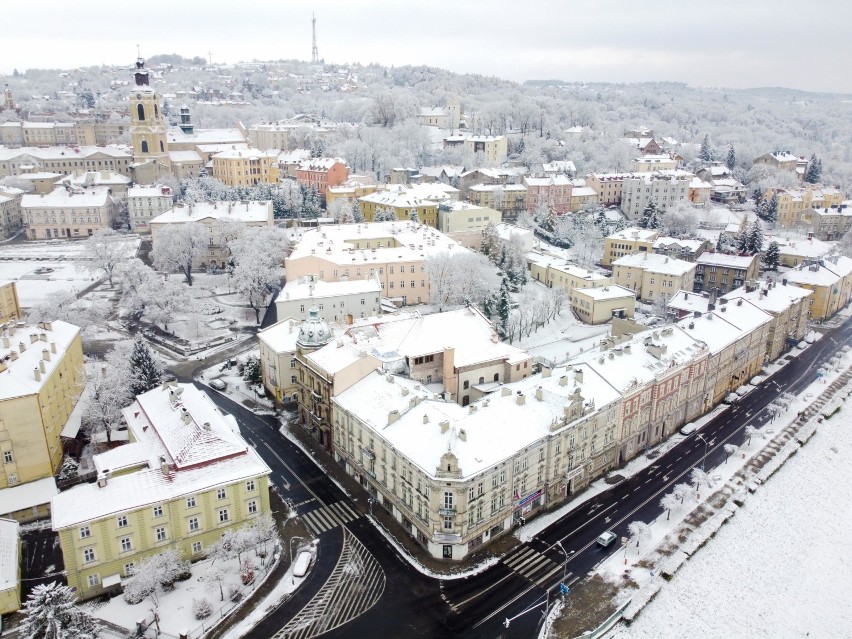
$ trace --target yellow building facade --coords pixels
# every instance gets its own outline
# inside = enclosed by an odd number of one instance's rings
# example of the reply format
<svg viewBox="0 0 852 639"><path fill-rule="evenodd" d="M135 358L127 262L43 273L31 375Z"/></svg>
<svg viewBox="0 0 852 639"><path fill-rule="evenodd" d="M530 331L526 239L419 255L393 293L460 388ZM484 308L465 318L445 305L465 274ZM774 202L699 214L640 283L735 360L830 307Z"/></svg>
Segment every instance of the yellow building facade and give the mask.
<svg viewBox="0 0 852 639"><path fill-rule="evenodd" d="M653 253L653 246L658 237L657 230L630 227L606 237L604 241L603 257L601 262L602 266L611 266L615 260L626 255L642 252Z"/></svg>
<svg viewBox="0 0 852 639"><path fill-rule="evenodd" d="M260 183L273 184L279 182L279 170L277 162L277 153L270 153L251 148L247 149L235 149L218 153L212 157L213 167L213 177L232 187L239 186L252 186Z"/></svg>
<svg viewBox="0 0 852 639"><path fill-rule="evenodd" d="M63 452L60 435L81 393L84 383L83 356L79 327L57 321L19 328L11 324L4 329L0 351L0 456L3 462L0 472L0 489L54 476L61 465Z"/></svg>
<svg viewBox="0 0 852 639"><path fill-rule="evenodd" d="M207 396L192 385L165 384L139 396L124 412L129 432L129 443L95 457L98 483L82 484L52 498L53 528L59 535L68 582L82 600L104 593L104 581L112 585L131 575L139 562L168 548L178 548L185 559L201 558L224 532L248 525L269 511L269 468L240 436L233 417L224 415Z"/></svg>
<svg viewBox="0 0 852 639"><path fill-rule="evenodd" d="M17 292L16 283L12 281L7 282L0 282L0 324L21 319L22 317L19 298Z"/></svg>
<svg viewBox="0 0 852 639"><path fill-rule="evenodd" d="M378 191L362 197L358 201L365 222L374 222L379 210L392 210L398 220L411 220L415 213L420 222L434 228L438 228L438 202L423 199L409 193L387 190L389 191Z"/></svg>
<svg viewBox="0 0 852 639"><path fill-rule="evenodd" d="M835 259L826 259L822 265L818 264L802 265L785 273L783 281L814 292L809 301L810 317L814 320L820 321L831 317L839 310L847 305L852 299L852 259L842 256Z"/></svg>

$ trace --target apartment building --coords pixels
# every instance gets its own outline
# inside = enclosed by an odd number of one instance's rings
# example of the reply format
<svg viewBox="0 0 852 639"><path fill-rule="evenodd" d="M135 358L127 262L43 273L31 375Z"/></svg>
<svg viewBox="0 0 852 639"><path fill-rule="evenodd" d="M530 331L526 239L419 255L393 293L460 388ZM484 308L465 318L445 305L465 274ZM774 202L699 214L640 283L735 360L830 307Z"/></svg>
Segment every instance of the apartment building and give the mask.
<svg viewBox="0 0 852 639"><path fill-rule="evenodd" d="M799 215L799 219L805 230L809 229L817 239L825 241L836 241L843 237L852 227L852 209L844 203L836 207L816 209L812 208L806 209Z"/></svg>
<svg viewBox="0 0 852 639"><path fill-rule="evenodd" d="M22 216L26 227L26 238L31 239L85 238L92 235L96 230L112 228L116 220L117 207L108 187L88 187L83 189L72 187L60 187L48 194L27 194L22 196L21 201Z"/></svg>
<svg viewBox="0 0 852 639"><path fill-rule="evenodd" d="M180 203L149 221L153 249L156 248L159 234L167 227L177 224L196 223L205 227L208 238L208 247L206 252L198 254L195 259L194 268L204 268L208 265L226 268L229 255L226 230L229 224L237 222L249 227L262 226L273 227L273 210L271 201L253 201L225 202L216 202Z"/></svg>
<svg viewBox="0 0 852 639"><path fill-rule="evenodd" d="M654 252L654 245L659 235L657 230L651 229L644 229L637 227L630 227L604 237L604 246L601 264L606 267L610 267L617 258L636 253Z"/></svg>
<svg viewBox="0 0 852 639"><path fill-rule="evenodd" d="M324 135L334 130L335 124L324 120L318 116L307 114L300 114L291 118L272 122L261 122L248 127L248 137L253 147L265 149L291 149L291 138L308 133L315 135Z"/></svg>
<svg viewBox="0 0 852 639"><path fill-rule="evenodd" d="M652 172L624 178L621 201L621 210L628 219L633 220L640 219L645 208L652 200L656 205L659 212L664 213L677 202L688 201L690 183L693 175L684 171L671 171L667 172Z"/></svg>
<svg viewBox="0 0 852 639"><path fill-rule="evenodd" d="M653 243L653 253L672 257L686 261L694 262L702 253L711 248L711 242L708 240L686 239L671 237L657 237Z"/></svg>
<svg viewBox="0 0 852 639"><path fill-rule="evenodd" d="M5 324L8 322L16 322L23 319L21 308L15 281L0 281L0 324Z"/></svg>
<svg viewBox="0 0 852 639"><path fill-rule="evenodd" d="M5 148L0 147L0 178L8 176L18 176L24 173L43 172L59 173L63 175L71 175L82 172L112 171L127 176L131 176L132 153L125 147L117 146L88 146L74 147L54 146L45 148L37 147Z"/></svg>
<svg viewBox="0 0 852 639"><path fill-rule="evenodd" d="M292 280L313 275L319 279L330 282L365 279L378 275L384 296L395 299L402 305L424 303L429 299L429 278L423 261L430 256L449 251L467 251L464 247L431 227L404 221L362 224L330 225L304 232L285 263L288 279Z"/></svg>
<svg viewBox="0 0 852 639"><path fill-rule="evenodd" d="M757 279L759 272L759 256L743 255L730 255L722 253L705 251L695 260L695 278L693 287L684 287L684 290L715 292L720 296L744 285L746 281Z"/></svg>
<svg viewBox="0 0 852 639"><path fill-rule="evenodd" d="M631 170L638 173L643 173L664 170L674 170L678 168L678 164L676 160L670 156L665 154L658 155L646 155L633 159Z"/></svg>
<svg viewBox="0 0 852 639"><path fill-rule="evenodd" d="M468 199L470 187L477 185L521 185L523 178L528 172L527 167L499 167L497 168L490 168L476 169L461 173L459 180L460 195L462 199Z"/></svg>
<svg viewBox="0 0 852 639"><path fill-rule="evenodd" d="M618 258L613 264L612 282L633 291L638 298L646 302L653 303L667 300L680 290L692 290L697 264L652 253L637 253Z"/></svg>
<svg viewBox="0 0 852 639"><path fill-rule="evenodd" d="M786 228L794 228L804 224L803 215L808 209L828 209L841 206L843 201L843 193L839 190L834 188L818 186L809 186L796 189L768 189L764 195L766 199L771 199L774 195L777 199L777 218L780 225Z"/></svg>
<svg viewBox="0 0 852 639"><path fill-rule="evenodd" d="M13 487L47 478L51 481L60 468L63 453L60 436L80 396L84 384L83 355L79 327L59 321L29 325L7 320L2 329L2 345L0 349L0 448L4 462L0 468L0 489L8 490Z"/></svg>
<svg viewBox="0 0 852 639"><path fill-rule="evenodd" d="M336 201L344 201L351 205L353 205L361 198L376 192L379 188L374 179L367 176L351 176L346 181L337 186L328 187L326 194L326 206L327 210L332 211Z"/></svg>
<svg viewBox="0 0 852 639"><path fill-rule="evenodd" d="M128 189L127 197L128 213L132 232L140 233L150 233L150 221L174 207L174 200L170 186L156 185L133 186Z"/></svg>
<svg viewBox="0 0 852 639"><path fill-rule="evenodd" d="M571 207L573 184L571 179L563 175L540 178L525 177L523 183L527 188L527 211L531 213L542 211L560 216L572 211Z"/></svg>
<svg viewBox="0 0 852 639"><path fill-rule="evenodd" d="M634 315L636 296L633 291L616 285L607 285L599 287L574 289L571 294L571 307L578 319L585 323L594 325L607 323L615 317L632 319Z"/></svg>
<svg viewBox="0 0 852 639"><path fill-rule="evenodd" d="M395 190L388 190L376 191L357 199L365 222L374 222L378 211L392 211L398 220L416 220L433 228L438 228L438 200L425 199L408 190Z"/></svg>
<svg viewBox="0 0 852 639"><path fill-rule="evenodd" d="M819 321L828 319L852 300L852 259L842 256L833 256L811 264L803 264L783 274L783 281L812 291L813 295L809 298L810 318Z"/></svg>
<svg viewBox="0 0 852 639"><path fill-rule="evenodd" d="M599 203L604 206L620 205L622 199L622 195L625 179L636 177L634 173L592 173L587 176L585 182L586 186L592 188L598 195Z"/></svg>
<svg viewBox="0 0 852 639"><path fill-rule="evenodd" d="M52 526L59 536L68 583L82 600L97 596L131 576L139 562L168 548L178 548L185 559L199 559L226 532L252 523L259 515L270 512L268 476L272 471L240 435L235 418L222 412L206 395L191 384L167 384L142 394L123 412L130 442L95 456L94 461L98 474L98 482L79 485L55 496L52 502Z"/></svg>
<svg viewBox="0 0 852 639"><path fill-rule="evenodd" d="M253 148L225 150L212 156L212 176L231 187L244 186L253 186L260 183L269 184L276 184L279 180L278 153L273 151L263 151Z"/></svg>
<svg viewBox="0 0 852 639"><path fill-rule="evenodd" d="M508 145L506 136L502 135L496 136L466 136L463 140L463 145L466 152L475 153L482 153L484 161L495 164L501 164L507 159L508 153ZM445 147L448 145L445 139Z"/></svg>
<svg viewBox="0 0 852 639"><path fill-rule="evenodd" d="M20 203L22 198L23 192L11 192L0 187L0 240L8 239L16 235L23 227L23 221Z"/></svg>
<svg viewBox="0 0 852 639"><path fill-rule="evenodd" d="M469 187L468 192L468 200L475 205L499 210L503 216L515 220L520 213L527 211L527 187L522 184L480 184Z"/></svg>
<svg viewBox="0 0 852 639"><path fill-rule="evenodd" d="M753 159L753 164L758 165L765 165L770 166L778 170L782 170L795 172L799 158L795 155L785 151L767 152L758 157Z"/></svg>
<svg viewBox="0 0 852 639"><path fill-rule="evenodd" d="M479 250L482 238L482 233L489 224L498 225L503 221L501 212L492 208L479 206L466 202L451 201L439 203L438 208L438 229L472 250Z"/></svg>
<svg viewBox="0 0 852 639"><path fill-rule="evenodd" d="M367 278L332 282L324 281L313 275L289 279L276 299L277 317L304 317L313 307L317 310L320 318L327 322L350 324L357 318L380 316L382 311L380 302L382 290L378 275Z"/></svg>
<svg viewBox="0 0 852 639"><path fill-rule="evenodd" d="M564 290L569 302L573 302L573 292L578 289L597 288L612 285L612 279L606 275L588 270L577 265L567 262L564 256L554 255L534 249L526 255L531 278L544 284L550 288L559 288Z"/></svg>
<svg viewBox="0 0 852 639"><path fill-rule="evenodd" d="M325 203L327 188L334 186L338 186L347 180L349 175L349 168L342 158L314 158L301 163L296 172L296 180L305 187L314 189Z"/></svg>
<svg viewBox="0 0 852 639"><path fill-rule="evenodd" d="M263 384L269 394L274 397L277 403L298 402L297 390L299 389L296 358L299 330L303 320L298 320L292 317L286 317L258 333L258 340L260 352L259 357ZM283 317L279 312L278 316Z"/></svg>

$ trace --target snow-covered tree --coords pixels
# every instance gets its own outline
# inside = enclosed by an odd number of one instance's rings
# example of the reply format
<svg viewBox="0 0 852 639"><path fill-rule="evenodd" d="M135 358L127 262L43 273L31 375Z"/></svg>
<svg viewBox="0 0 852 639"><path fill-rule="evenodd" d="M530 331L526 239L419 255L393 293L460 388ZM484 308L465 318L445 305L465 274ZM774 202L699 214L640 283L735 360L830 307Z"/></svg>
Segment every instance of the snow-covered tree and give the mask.
<svg viewBox="0 0 852 639"><path fill-rule="evenodd" d="M662 219L662 226L661 231L667 235L678 237L689 236L695 233L699 226L699 214L697 209L688 201L680 201L668 208L665 215Z"/></svg>
<svg viewBox="0 0 852 639"><path fill-rule="evenodd" d="M153 324L163 324L167 329L167 324L176 313L191 311L194 305L187 283L170 278L164 281L157 279L148 282L144 288L142 297L145 301L145 318Z"/></svg>
<svg viewBox="0 0 852 639"><path fill-rule="evenodd" d="M302 213L303 201L303 194L299 184L295 181L291 180L286 180L280 186L277 193L281 213L280 217L291 218L299 217Z"/></svg>
<svg viewBox="0 0 852 639"><path fill-rule="evenodd" d="M192 598L192 605L193 615L196 620L200 620L208 618L212 613L212 606L210 602L207 598L203 597L199 599Z"/></svg>
<svg viewBox="0 0 852 639"><path fill-rule="evenodd" d="M147 301L146 294L151 288L159 284L159 275L139 258L132 258L119 264L116 270L116 277L121 289L121 297L120 306L138 319L144 312Z"/></svg>
<svg viewBox="0 0 852 639"><path fill-rule="evenodd" d="M702 483L706 483L709 488L709 477L708 473L703 470L699 468L695 468L691 471L690 476L691 481L695 486L695 488L697 491Z"/></svg>
<svg viewBox="0 0 852 639"><path fill-rule="evenodd" d="M744 434L747 439L747 444L750 444L753 436L759 432L757 428L753 426L749 425L744 429Z"/></svg>
<svg viewBox="0 0 852 639"><path fill-rule="evenodd" d="M674 486L673 490L673 494L683 503L687 497L691 496L694 492L692 486L687 483L681 483Z"/></svg>
<svg viewBox="0 0 852 639"><path fill-rule="evenodd" d="M777 194L774 193L769 200L763 200L761 204L756 209L758 217L763 220L770 223L777 221L778 207L778 199Z"/></svg>
<svg viewBox="0 0 852 639"><path fill-rule="evenodd" d="M763 262L767 269L774 271L777 270L780 263L780 248L777 241L773 240L769 244L763 257Z"/></svg>
<svg viewBox="0 0 852 639"><path fill-rule="evenodd" d="M261 561L261 565L265 564L266 558L269 554L268 545L273 543L277 538L277 526L274 519L270 513L263 513L257 517L251 527L253 532L255 553Z"/></svg>
<svg viewBox="0 0 852 639"><path fill-rule="evenodd" d="M176 581L189 573L189 562L184 560L178 548L167 548L161 552L140 561L134 568L133 576L124 588L124 597L127 602L133 604L138 603L147 598L150 600L156 610L159 606L161 594Z"/></svg>
<svg viewBox="0 0 852 639"><path fill-rule="evenodd" d="M840 254L848 257L852 257L852 227L838 240L836 247Z"/></svg>
<svg viewBox="0 0 852 639"><path fill-rule="evenodd" d="M280 284L281 272L281 265L286 254L288 242L284 230L274 227L251 227L246 229L243 236L229 245L235 265L231 282L243 299L256 314L256 323L261 323L260 313L265 308L268 297Z"/></svg>
<svg viewBox="0 0 852 639"><path fill-rule="evenodd" d="M628 526L628 531L631 542L635 541L638 549L641 541L651 537L651 528L647 523L640 521L633 521Z"/></svg>
<svg viewBox="0 0 852 639"><path fill-rule="evenodd" d="M94 273L103 272L109 283L111 289L114 285L113 277L117 268L126 258L125 237L111 229L98 229L90 237L85 240L86 247L85 254L88 258L86 269Z"/></svg>
<svg viewBox="0 0 852 639"><path fill-rule="evenodd" d="M642 216L639 221L639 227L645 229L658 229L661 227L661 223L655 199L651 198L646 205L643 211Z"/></svg>
<svg viewBox="0 0 852 639"><path fill-rule="evenodd" d="M736 453L738 449L737 445L731 444L724 444L724 448L726 455L726 463L732 454Z"/></svg>
<svg viewBox="0 0 852 639"><path fill-rule="evenodd" d="M430 284L430 302L441 310L445 307L469 303L480 307L488 293L496 288L497 280L493 267L485 255L464 251L444 252L431 255L425 260L424 265Z"/></svg>
<svg viewBox="0 0 852 639"><path fill-rule="evenodd" d="M501 240L497 232L496 227L493 223L489 223L483 231L482 234L482 240L480 246L480 251L487 257L493 260L499 253L501 245Z"/></svg>
<svg viewBox="0 0 852 639"><path fill-rule="evenodd" d="M168 272L179 272L184 275L187 285L192 286L193 280L192 276L194 262L208 251L208 233L204 226L195 222L188 223L167 225L159 231L151 254L153 263L158 270Z"/></svg>
<svg viewBox="0 0 852 639"><path fill-rule="evenodd" d="M73 290L60 290L48 294L43 302L39 304L28 313L28 319L33 322L62 320L80 327L83 332L90 327L102 325L109 313L109 309L103 301L97 298L91 299L79 298Z"/></svg>
<svg viewBox="0 0 852 639"><path fill-rule="evenodd" d="M509 334L509 327L511 312L511 303L508 278L504 275L500 288L498 307L497 309L499 318L498 331L505 339Z"/></svg>
<svg viewBox="0 0 852 639"><path fill-rule="evenodd" d="M205 586L212 591L218 590L220 597L220 601L224 601L224 585L226 581L226 573L224 569L221 565L211 565L204 577Z"/></svg>
<svg viewBox="0 0 852 639"><path fill-rule="evenodd" d="M362 223L365 221L361 207L357 199L353 204L352 208L353 222L356 223Z"/></svg>
<svg viewBox="0 0 852 639"><path fill-rule="evenodd" d="M94 639L100 634L96 621L75 604L76 595L69 587L55 582L45 584L38 584L33 589L24 605L24 620L20 627L20 635L27 639Z"/></svg>
<svg viewBox="0 0 852 639"><path fill-rule="evenodd" d="M672 493L667 493L659 502L660 507L667 512L666 520L668 521L670 518L671 511L680 506L681 504L681 500L676 494Z"/></svg>
<svg viewBox="0 0 852 639"><path fill-rule="evenodd" d="M710 143L709 134L705 134L705 135L701 144L698 156L701 161L705 162L712 162L714 159L714 154Z"/></svg>
<svg viewBox="0 0 852 639"><path fill-rule="evenodd" d="M133 348L129 362L131 375L130 392L133 397L137 396L156 387L161 382L163 370L160 364L153 356L149 348L142 338L134 339Z"/></svg>
<svg viewBox="0 0 852 639"><path fill-rule="evenodd" d="M726 159L726 165L729 170L733 171L736 165L736 155L735 150L733 144L729 144Z"/></svg>
<svg viewBox="0 0 852 639"><path fill-rule="evenodd" d="M808 164L804 179L806 183L815 184L820 183L822 172L822 165L821 160L817 158L816 154L813 153Z"/></svg>

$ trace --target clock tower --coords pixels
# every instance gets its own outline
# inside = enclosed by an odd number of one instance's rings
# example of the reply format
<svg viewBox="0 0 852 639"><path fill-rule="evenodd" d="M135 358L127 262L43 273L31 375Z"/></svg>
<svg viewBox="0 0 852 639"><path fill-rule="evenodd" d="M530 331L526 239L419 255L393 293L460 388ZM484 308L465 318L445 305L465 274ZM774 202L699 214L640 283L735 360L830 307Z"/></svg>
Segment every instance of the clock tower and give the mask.
<svg viewBox="0 0 852 639"><path fill-rule="evenodd" d="M145 67L144 60L139 56L134 72L135 86L130 96L130 108L132 121L130 134L132 142L134 162L138 173L155 178L161 175L171 173L171 164L168 152L167 128L162 111L160 97L149 85L149 71ZM147 179L136 182L152 181Z"/></svg>

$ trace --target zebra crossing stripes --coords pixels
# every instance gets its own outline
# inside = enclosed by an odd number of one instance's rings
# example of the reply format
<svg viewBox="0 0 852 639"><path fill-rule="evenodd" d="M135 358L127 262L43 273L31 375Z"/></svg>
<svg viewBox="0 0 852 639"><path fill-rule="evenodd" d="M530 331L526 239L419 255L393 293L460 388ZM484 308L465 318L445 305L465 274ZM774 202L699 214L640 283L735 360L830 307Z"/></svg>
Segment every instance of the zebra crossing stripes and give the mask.
<svg viewBox="0 0 852 639"><path fill-rule="evenodd" d="M323 506L309 512L302 514L302 518L308 527L315 535L319 535L325 532L354 520L361 516L349 506L342 502L336 502L327 506Z"/></svg>
<svg viewBox="0 0 852 639"><path fill-rule="evenodd" d="M511 556L504 559L503 562L506 565L514 572L537 585L542 586L557 573L563 569L547 557L528 546L527 546Z"/></svg>

